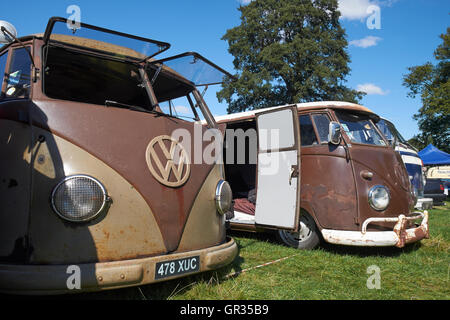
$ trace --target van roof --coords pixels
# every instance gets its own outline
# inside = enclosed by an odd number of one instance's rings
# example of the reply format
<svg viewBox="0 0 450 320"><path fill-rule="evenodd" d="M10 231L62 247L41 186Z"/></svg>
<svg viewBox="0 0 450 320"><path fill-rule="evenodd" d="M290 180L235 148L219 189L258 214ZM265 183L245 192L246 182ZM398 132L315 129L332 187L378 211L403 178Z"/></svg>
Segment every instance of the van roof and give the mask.
<svg viewBox="0 0 450 320"><path fill-rule="evenodd" d="M321 101L317 102L300 103L296 104L298 110L311 110L328 108L335 109L340 109L351 110L359 112L368 113L374 115L376 114L373 111L361 105L349 102L341 101ZM274 110L288 106L292 106L295 104L289 104L285 105L260 109L219 116L215 117L216 122L219 123L230 122L240 120L245 120L253 118L257 113Z"/></svg>

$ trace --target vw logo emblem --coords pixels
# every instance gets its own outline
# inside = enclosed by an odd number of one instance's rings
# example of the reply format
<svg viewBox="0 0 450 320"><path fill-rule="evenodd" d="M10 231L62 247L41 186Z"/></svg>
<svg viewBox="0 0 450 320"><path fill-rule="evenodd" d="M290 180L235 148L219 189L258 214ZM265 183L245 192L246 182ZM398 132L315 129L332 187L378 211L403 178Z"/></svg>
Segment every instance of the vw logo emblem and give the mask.
<svg viewBox="0 0 450 320"><path fill-rule="evenodd" d="M188 180L190 173L190 167L188 154L179 142L170 136L166 135L162 135L151 140L146 149L146 161L150 171L156 180L165 185L171 187L178 187L184 184Z"/></svg>

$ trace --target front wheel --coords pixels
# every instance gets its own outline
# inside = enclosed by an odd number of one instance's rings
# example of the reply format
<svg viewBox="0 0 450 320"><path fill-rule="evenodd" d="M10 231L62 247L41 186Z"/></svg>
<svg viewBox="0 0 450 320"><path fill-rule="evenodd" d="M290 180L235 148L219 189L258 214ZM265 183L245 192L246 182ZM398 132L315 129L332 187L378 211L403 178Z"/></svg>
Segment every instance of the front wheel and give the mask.
<svg viewBox="0 0 450 320"><path fill-rule="evenodd" d="M312 217L306 213L302 212L300 218L300 224L298 232L292 232L284 230L278 230L278 236L279 240L288 246L293 247L299 249L306 250L315 248L320 242L320 238L318 234L318 230Z"/></svg>

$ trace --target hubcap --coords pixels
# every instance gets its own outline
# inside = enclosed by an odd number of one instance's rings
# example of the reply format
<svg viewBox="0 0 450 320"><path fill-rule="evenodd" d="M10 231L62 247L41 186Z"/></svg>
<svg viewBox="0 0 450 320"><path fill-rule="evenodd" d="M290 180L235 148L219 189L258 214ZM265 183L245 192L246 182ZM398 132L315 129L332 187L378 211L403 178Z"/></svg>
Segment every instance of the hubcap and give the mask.
<svg viewBox="0 0 450 320"><path fill-rule="evenodd" d="M290 238L290 240L299 242L304 241L310 237L312 233L312 231L311 222L309 218L303 215L300 219L299 231L297 232L290 232L286 231L285 234L287 238Z"/></svg>

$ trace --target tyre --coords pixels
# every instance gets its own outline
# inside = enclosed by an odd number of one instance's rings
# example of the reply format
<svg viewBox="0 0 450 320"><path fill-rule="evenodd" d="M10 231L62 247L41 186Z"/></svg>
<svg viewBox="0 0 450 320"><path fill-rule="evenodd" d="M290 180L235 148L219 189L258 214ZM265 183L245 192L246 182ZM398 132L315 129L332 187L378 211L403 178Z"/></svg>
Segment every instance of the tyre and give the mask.
<svg viewBox="0 0 450 320"><path fill-rule="evenodd" d="M280 241L284 243L285 245L299 249L306 250L312 249L318 246L320 242L319 232L317 228L313 218L308 214L306 212L302 212L300 218L300 226L298 232L292 232L284 230L278 230L277 234Z"/></svg>

